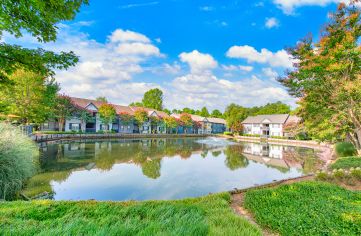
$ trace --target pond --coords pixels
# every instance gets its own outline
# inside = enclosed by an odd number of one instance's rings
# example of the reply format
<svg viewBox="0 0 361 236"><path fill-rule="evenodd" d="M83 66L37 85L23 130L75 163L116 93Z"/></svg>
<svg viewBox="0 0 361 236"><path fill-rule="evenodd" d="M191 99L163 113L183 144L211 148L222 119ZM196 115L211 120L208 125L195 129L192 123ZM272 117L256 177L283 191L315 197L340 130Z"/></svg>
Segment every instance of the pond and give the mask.
<svg viewBox="0 0 361 236"><path fill-rule="evenodd" d="M195 197L217 192L227 191L237 188L244 188L267 183L288 178L301 176L314 171L318 163L317 152L313 149L298 147L252 143L238 143L219 138L210 137L206 138L139 139L135 140L129 139L108 140L70 141L55 143L49 143L41 147L42 155L40 162L40 172L30 180L24 193L29 196L34 196L46 192L51 193L51 198L57 200L86 200L90 199L103 200L138 200L161 199L178 199L188 197Z"/></svg>

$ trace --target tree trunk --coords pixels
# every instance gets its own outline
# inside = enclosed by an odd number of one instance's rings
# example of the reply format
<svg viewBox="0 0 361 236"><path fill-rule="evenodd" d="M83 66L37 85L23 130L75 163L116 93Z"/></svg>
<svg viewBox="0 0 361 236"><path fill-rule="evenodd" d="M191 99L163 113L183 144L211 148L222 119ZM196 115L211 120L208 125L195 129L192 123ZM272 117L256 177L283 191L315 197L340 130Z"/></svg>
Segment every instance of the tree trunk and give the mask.
<svg viewBox="0 0 361 236"><path fill-rule="evenodd" d="M351 139L351 143L352 142L357 150L358 154L361 155L361 123L357 118L357 117L354 113L352 109L349 109L349 114L353 124L354 124L354 132L348 135Z"/></svg>
<svg viewBox="0 0 361 236"><path fill-rule="evenodd" d="M64 123L65 119L63 118L59 118L59 123L58 121L59 126L59 130L60 132L63 131L64 125Z"/></svg>

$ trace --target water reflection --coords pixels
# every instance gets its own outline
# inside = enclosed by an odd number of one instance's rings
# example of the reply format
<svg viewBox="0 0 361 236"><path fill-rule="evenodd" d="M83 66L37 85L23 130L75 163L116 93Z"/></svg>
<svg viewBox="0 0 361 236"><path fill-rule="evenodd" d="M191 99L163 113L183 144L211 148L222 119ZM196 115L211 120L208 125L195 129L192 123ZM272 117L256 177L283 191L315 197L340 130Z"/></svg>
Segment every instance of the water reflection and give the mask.
<svg viewBox="0 0 361 236"><path fill-rule="evenodd" d="M226 140L213 138L209 139L182 138L182 139L109 140L54 143L42 146L41 173L31 179L25 193L32 196L45 192L54 192L54 199L97 199L101 200L152 199L170 199L203 195L212 192L225 191L234 188L248 187L257 184L261 184L281 179L298 176L313 171L317 163L317 159L313 149L291 147L253 143L233 143Z"/></svg>

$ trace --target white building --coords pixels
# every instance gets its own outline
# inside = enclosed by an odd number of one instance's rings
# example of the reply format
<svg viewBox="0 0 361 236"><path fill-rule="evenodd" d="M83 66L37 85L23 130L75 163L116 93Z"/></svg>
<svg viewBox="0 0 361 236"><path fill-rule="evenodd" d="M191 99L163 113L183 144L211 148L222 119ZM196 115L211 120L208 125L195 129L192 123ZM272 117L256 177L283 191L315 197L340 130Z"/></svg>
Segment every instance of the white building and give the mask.
<svg viewBox="0 0 361 236"><path fill-rule="evenodd" d="M244 127L244 134L265 136L268 137L286 136L283 127L288 123L292 123L301 121L299 117L286 114L279 114L275 115L265 115L251 116L244 120L242 123Z"/></svg>

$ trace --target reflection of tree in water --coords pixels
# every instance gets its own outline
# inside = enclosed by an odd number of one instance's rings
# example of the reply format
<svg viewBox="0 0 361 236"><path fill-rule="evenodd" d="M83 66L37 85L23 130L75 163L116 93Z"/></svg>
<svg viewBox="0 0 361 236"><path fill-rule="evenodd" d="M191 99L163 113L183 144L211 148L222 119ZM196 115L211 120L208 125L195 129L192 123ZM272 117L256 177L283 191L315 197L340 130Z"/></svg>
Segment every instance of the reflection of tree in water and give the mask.
<svg viewBox="0 0 361 236"><path fill-rule="evenodd" d="M283 157L283 158L288 165L291 166L301 166L303 171L305 174L314 173L319 167L322 164L320 159L317 156L314 149L301 147L288 147L284 150Z"/></svg>
<svg viewBox="0 0 361 236"><path fill-rule="evenodd" d="M56 144L49 144L42 150L41 167L41 173L32 178L29 183L26 191L32 195L36 195L45 191L50 192L51 188L50 182L53 181L61 182L66 180L74 170L89 170L95 166L99 169L106 171L110 170L115 163L134 163L142 168L143 174L150 178L156 179L160 177L161 161L164 157L172 158L179 155L182 159L191 157L193 152L205 150L204 155L208 151L206 146L195 141L198 139L188 138L174 139L153 139L131 140L119 140L113 141L103 140L95 141L91 140L87 141L63 142Z"/></svg>
<svg viewBox="0 0 361 236"><path fill-rule="evenodd" d="M222 154L222 151L213 151L212 154L213 157L217 157Z"/></svg>
<svg viewBox="0 0 361 236"><path fill-rule="evenodd" d="M156 179L160 177L161 161L160 159L156 159L154 160L150 160L143 163L142 164L142 173L146 176L153 179Z"/></svg>
<svg viewBox="0 0 361 236"><path fill-rule="evenodd" d="M230 170L234 170L247 167L249 163L247 158L243 155L242 156L243 150L243 146L241 145L230 145L232 146L228 146L224 151L224 153L226 157L225 164Z"/></svg>

